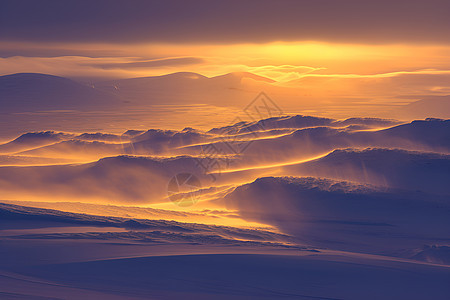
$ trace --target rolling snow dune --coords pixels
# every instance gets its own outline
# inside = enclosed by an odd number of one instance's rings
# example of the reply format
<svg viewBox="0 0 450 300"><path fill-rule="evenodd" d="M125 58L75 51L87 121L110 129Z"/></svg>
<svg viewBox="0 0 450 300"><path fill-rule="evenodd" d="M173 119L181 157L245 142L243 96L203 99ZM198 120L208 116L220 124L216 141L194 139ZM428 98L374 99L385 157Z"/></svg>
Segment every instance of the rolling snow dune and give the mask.
<svg viewBox="0 0 450 300"><path fill-rule="evenodd" d="M361 131L330 127L311 127L280 133L280 129L268 129L262 137L228 131L222 135L215 133L206 133L189 128L180 131L160 130L136 131L117 142L118 135L92 134L85 133L74 137L70 134L48 132L26 134L7 144L16 150L47 143L52 144L23 151L19 155L47 158L51 156L70 160L74 163L96 160L104 156L119 155L123 153L146 155L161 155L166 158L122 157L102 159L96 163L80 165L11 168L7 167L0 168L0 185L4 189L3 194L14 199L32 195L33 199L45 197L52 199L56 197L95 199L99 198L117 203L155 203L167 198L167 182L176 174L184 172L193 173L203 182L211 182L210 172L219 172L219 181L213 184L237 184L250 181L262 176L287 175L316 176L355 181L387 187L420 190L428 193L449 194L446 184L448 159L447 155L410 153L403 149L448 153L450 148L448 143L449 121L429 119L380 130ZM290 118L267 119L269 123L288 122L309 123L333 122L326 119L297 116ZM346 125L359 123L380 125L385 120L357 118L342 121ZM266 165L269 169L263 173L254 170L245 176L232 174L220 176L221 171L262 169ZM354 153L335 151L322 159L309 163L295 163L324 155L336 149L355 147ZM214 159L219 160L221 165L201 167L210 160L208 151L218 149L218 153L212 153ZM358 148L380 147L392 149L358 152ZM20 158L5 158L5 163L25 164ZM269 170L272 164L281 168ZM416 174L411 178L405 174ZM177 158L167 158L177 154ZM290 163L291 167L282 167Z"/></svg>
<svg viewBox="0 0 450 300"><path fill-rule="evenodd" d="M415 150L422 150L441 151L445 153L450 153L450 120L429 118L425 120L417 120L410 123L397 126L376 132L371 137L369 134L368 138L374 138L376 143L384 143L389 146L403 148Z"/></svg>
<svg viewBox="0 0 450 300"><path fill-rule="evenodd" d="M277 226L282 231L298 237L300 241L311 245L349 251L376 253L391 253L403 248L415 248L431 242L450 242L450 204L447 196L438 196L424 193L399 191L394 189L385 189L346 182L312 178L280 178L268 177L259 179L252 183L241 186L224 198L227 207L239 210L241 215L247 219Z"/></svg>
<svg viewBox="0 0 450 300"><path fill-rule="evenodd" d="M180 173L193 173L203 182L210 182L211 180L208 175L203 173L195 158L186 156L182 157L162 159L126 156L104 158L94 163L75 165L35 166L25 167L0 167L0 188L2 189L4 198L15 199L23 197L29 197L42 200L49 199L69 199L83 202L88 199L98 201L105 201L109 203L136 203L147 204L167 201L167 184L172 177Z"/></svg>
<svg viewBox="0 0 450 300"><path fill-rule="evenodd" d="M15 298L114 299L178 299L182 297L190 299L406 299L446 299L450 291L447 284L450 274L449 266L378 256L311 248L292 244L293 239L288 236L262 230L180 223L162 220L142 220L77 214L5 204L0 204L0 238L2 259L0 265L1 298Z"/></svg>
<svg viewBox="0 0 450 300"><path fill-rule="evenodd" d="M426 193L437 194L450 195L450 187L448 184L448 173L450 169L450 156L443 154L418 152L395 149L387 149L371 148L362 150L349 149L335 150L331 153L323 157L316 160L296 165L284 167L281 173L288 175L323 177L341 180L347 180L355 182L366 183L379 186L426 192Z"/></svg>
<svg viewBox="0 0 450 300"><path fill-rule="evenodd" d="M35 233L8 235L7 238L24 239L89 239L135 241L154 243L171 243L180 242L204 244L225 244L240 246L248 245L282 247L294 247L294 245L289 245L290 237L285 235L261 229L253 229L190 223L162 220L137 219L80 214L15 205L0 203L1 230L20 228L25 224L35 224L34 228L45 227L81 227L116 228L122 228L129 231L115 232L101 232L65 233Z"/></svg>
<svg viewBox="0 0 450 300"><path fill-rule="evenodd" d="M289 129L293 130L314 127L323 127L327 126L334 127L343 127L353 125L358 125L365 126L369 128L389 127L400 124L401 122L395 120L375 118L350 118L343 120L336 120L327 118L299 115L295 116L290 116L274 117L253 122L247 122L243 121L238 123L223 127L210 129L212 130L207 132L219 134L228 134L252 132L264 130L265 131L273 129Z"/></svg>
<svg viewBox="0 0 450 300"><path fill-rule="evenodd" d="M75 138L82 140L93 141L101 141L114 142L118 142L122 141L122 137L118 135L114 134L100 133L84 133L79 135Z"/></svg>
<svg viewBox="0 0 450 300"><path fill-rule="evenodd" d="M450 120L428 119L402 124L394 120L371 118L353 118L342 120L298 115L272 118L203 130L186 127L182 130L154 129L104 132L100 129L73 133L48 131L28 133L0 146L0 275L0 298L132 299L447 299L449 294L450 266L450 188L448 184L450 167ZM243 74L233 74L215 78L200 77L189 72L161 78L135 79L106 84L104 92L131 99L151 88L161 85L151 96L169 92L167 82L179 82L192 96L206 85L213 90L227 90L231 95L245 84L270 84L265 79ZM175 200L196 198L187 204Z"/></svg>
<svg viewBox="0 0 450 300"><path fill-rule="evenodd" d="M92 159L98 159L105 156L118 155L123 153L123 145L119 143L109 143L101 141L89 141L74 139L63 141L49 145L25 151L17 153L23 155L51 157L65 157L69 158L74 157L88 157Z"/></svg>
<svg viewBox="0 0 450 300"><path fill-rule="evenodd" d="M258 162L274 162L299 160L325 154L337 148L360 147L358 148L374 147L397 148L411 150L434 151L448 153L450 148L448 133L449 121L430 119L379 130L370 126L394 125L397 121L369 118L354 118L341 121L314 117L296 116L289 117L272 118L252 123L239 123L226 127L213 129L206 133L190 128L186 128L180 131L151 129L145 132L135 131L131 137L125 133L121 136L101 133L86 133L76 136L67 134L47 132L26 134L11 142L0 146L0 150L6 153L19 152L26 155L36 156L61 155L65 154L74 157L88 157L92 160L104 156L123 154L152 155L199 155L207 148L216 148L221 154L228 155L240 154L245 160L247 165ZM370 131L357 130L361 127L374 129ZM288 124L291 128L285 128Z"/></svg>
<svg viewBox="0 0 450 300"><path fill-rule="evenodd" d="M125 145L124 149L126 153L135 154L161 154L170 153L175 148L199 143L211 140L211 136L203 133L191 128L186 128L181 131L163 130L157 130L153 129L132 138L130 143Z"/></svg>
<svg viewBox="0 0 450 300"><path fill-rule="evenodd" d="M337 128L329 126L310 127L296 130L292 133L279 136L265 137L258 138L258 133L254 132L253 139L241 140L237 139L233 142L216 141L209 144L223 153L228 154L240 153L241 159L249 167L256 164L291 162L295 160L303 160L326 154L338 148L365 148L369 147L390 148L433 152L450 153L450 120L428 119L379 130L361 131L345 128ZM189 153L199 153L205 145L189 147ZM182 151L188 151L185 147ZM228 147L223 144L232 145Z"/></svg>
<svg viewBox="0 0 450 300"><path fill-rule="evenodd" d="M38 156L15 155L0 155L0 166L21 166L44 165L67 164L73 161L73 159L61 158L42 157Z"/></svg>
<svg viewBox="0 0 450 300"><path fill-rule="evenodd" d="M14 153L40 147L46 146L60 141L72 137L68 134L50 131L45 132L36 132L26 133L7 143L0 145L0 153Z"/></svg>
<svg viewBox="0 0 450 300"><path fill-rule="evenodd" d="M194 222L204 224L229 226L249 228L253 226L259 228L272 228L263 224L256 224L242 220L236 211L232 211L223 209L197 209L188 211L184 210L182 211L176 210L145 207L134 205L130 206L124 205L119 205L73 202L48 202L30 201L8 200L0 200L2 203L16 205L46 209L57 210L63 212L104 216L125 218L159 220L170 220L179 222L190 223Z"/></svg>

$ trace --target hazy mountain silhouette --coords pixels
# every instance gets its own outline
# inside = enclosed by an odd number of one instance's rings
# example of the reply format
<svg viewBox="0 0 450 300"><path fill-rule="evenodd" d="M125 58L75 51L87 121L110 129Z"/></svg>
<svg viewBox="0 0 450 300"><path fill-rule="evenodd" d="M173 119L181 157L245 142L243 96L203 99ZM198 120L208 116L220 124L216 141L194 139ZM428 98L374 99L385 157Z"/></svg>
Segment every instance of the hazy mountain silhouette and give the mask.
<svg viewBox="0 0 450 300"><path fill-rule="evenodd" d="M120 99L116 95L96 89L91 86L85 85L66 78L51 75L34 73L19 73L10 75L0 76L0 105L2 108L2 112L27 112L51 110L87 110L97 108L110 108L121 103Z"/></svg>
<svg viewBox="0 0 450 300"><path fill-rule="evenodd" d="M126 101L136 105L149 104L165 104L172 103L185 104L198 103L219 104L223 105L225 99L227 105L242 103L242 99L249 101L251 100L243 90L248 89L252 84L256 86L254 93L259 92L263 86L266 86L274 81L268 78L246 72L231 73L219 76L209 78L200 74L189 72L180 72L159 76L155 76L134 78L114 80L96 83L95 87L101 90L107 91L119 96Z"/></svg>
<svg viewBox="0 0 450 300"><path fill-rule="evenodd" d="M420 100L406 105L401 107L397 108L394 114L398 117L403 118L416 119L433 117L434 118L443 118L447 119L450 118L450 95L445 96L427 96Z"/></svg>

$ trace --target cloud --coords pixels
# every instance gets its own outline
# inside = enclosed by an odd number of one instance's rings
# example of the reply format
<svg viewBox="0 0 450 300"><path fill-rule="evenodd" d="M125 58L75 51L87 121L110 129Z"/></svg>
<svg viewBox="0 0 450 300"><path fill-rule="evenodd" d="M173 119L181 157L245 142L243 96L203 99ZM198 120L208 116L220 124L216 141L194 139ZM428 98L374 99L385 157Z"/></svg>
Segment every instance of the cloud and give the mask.
<svg viewBox="0 0 450 300"><path fill-rule="evenodd" d="M407 71L401 71L384 73L376 74L311 74L307 73L302 75L301 77L321 77L344 78L385 78L401 76L406 75L446 75L450 74L450 70L445 70L423 69L425 70Z"/></svg>
<svg viewBox="0 0 450 300"><path fill-rule="evenodd" d="M228 43L312 40L319 41L363 43L441 42L446 43L450 42L448 12L450 8L450 2L445 0L377 1L343 0L339 1L329 0L312 1L300 0L270 1L266 0L254 1L209 1L205 0L189 1L113 1L100 0L96 1L43 1L17 0L15 1L3 1L0 11L0 35L3 40L25 41L106 42L118 43L133 42L191 42Z"/></svg>
<svg viewBox="0 0 450 300"><path fill-rule="evenodd" d="M0 58L0 75L5 75L15 73L43 73L61 76L95 78L114 78L158 75L176 72L178 67L198 65L204 62L204 58L194 57L160 58L162 59L145 60L129 57L95 57L73 56L45 57L30 57L15 56L6 58Z"/></svg>
<svg viewBox="0 0 450 300"><path fill-rule="evenodd" d="M28 57L14 56L16 57L0 58L0 75L3 75L15 73L39 73L50 74L59 76L80 77L96 77L100 78L117 77L132 77L132 75L124 70L118 71L105 70L100 68L96 68L92 66L96 62L110 63L114 62L129 61L129 58L94 58L78 56L46 57Z"/></svg>
<svg viewBox="0 0 450 300"><path fill-rule="evenodd" d="M178 58L169 58L152 60L140 61L136 61L121 63L110 63L90 64L92 66L104 69L125 69L146 68L161 67L185 65L200 64L204 62L204 59L195 57L182 57Z"/></svg>
<svg viewBox="0 0 450 300"><path fill-rule="evenodd" d="M429 96L433 95L438 96L448 95L450 90L450 70L422 69L424 70L388 72L386 73L362 74L326 74L312 73L300 75L300 78L278 84L298 90L303 90L308 92L312 95L322 98L330 98L335 99L342 97L345 99L357 98L366 99L372 99L373 103L389 103L392 105L414 100L419 100L428 95Z"/></svg>
<svg viewBox="0 0 450 300"><path fill-rule="evenodd" d="M252 67L248 67L248 71L257 73L267 77L277 79L277 81L284 82L301 78L313 72L321 70L327 69L319 67L318 68L306 66L282 65L278 66L270 65L264 65L266 66Z"/></svg>

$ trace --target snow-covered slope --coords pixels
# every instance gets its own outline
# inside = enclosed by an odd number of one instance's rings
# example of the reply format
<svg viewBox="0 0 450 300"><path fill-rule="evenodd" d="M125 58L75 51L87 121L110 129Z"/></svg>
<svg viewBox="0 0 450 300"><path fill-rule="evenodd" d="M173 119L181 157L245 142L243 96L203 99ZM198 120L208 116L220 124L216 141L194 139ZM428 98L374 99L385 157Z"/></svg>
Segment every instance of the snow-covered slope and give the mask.
<svg viewBox="0 0 450 300"><path fill-rule="evenodd" d="M10 205L0 204L1 227L0 236L2 258L0 266L1 297L6 299L51 298L76 299L243 299L439 299L446 299L450 291L447 284L450 272L448 267L383 256L368 255L294 246L283 243L289 237L265 231L151 220L138 220L74 214Z"/></svg>
<svg viewBox="0 0 450 300"><path fill-rule="evenodd" d="M93 163L73 165L60 165L16 167L0 167L0 188L3 192L2 197L9 199L23 199L27 197L43 200L51 198L56 199L66 199L83 202L98 201L109 203L138 203L145 204L167 202L167 184L172 177L180 173L191 173L196 175L201 182L209 183L211 180L198 165L198 161L194 157L185 156L165 159L127 156L106 157Z"/></svg>
<svg viewBox="0 0 450 300"><path fill-rule="evenodd" d="M448 184L448 175L450 168L450 156L442 154L418 152L393 149L370 148L363 150L348 149L336 150L326 156L313 161L291 166L284 167L285 174L297 176L310 176L331 178L356 182L365 183L385 187L397 188L414 191L450 195L450 187Z"/></svg>
<svg viewBox="0 0 450 300"><path fill-rule="evenodd" d="M224 199L227 207L239 210L242 216L249 219L278 226L281 230L297 237L301 241L310 245L356 252L365 252L383 254L392 253L404 248L417 248L424 244L446 240L450 234L450 203L447 196L438 196L430 194L402 191L340 181L312 178L285 178L267 177L239 187Z"/></svg>
<svg viewBox="0 0 450 300"><path fill-rule="evenodd" d="M71 135L58 132L50 131L44 132L32 132L23 134L15 139L11 141L4 144L0 145L0 153L12 153L27 150L52 144L71 137Z"/></svg>

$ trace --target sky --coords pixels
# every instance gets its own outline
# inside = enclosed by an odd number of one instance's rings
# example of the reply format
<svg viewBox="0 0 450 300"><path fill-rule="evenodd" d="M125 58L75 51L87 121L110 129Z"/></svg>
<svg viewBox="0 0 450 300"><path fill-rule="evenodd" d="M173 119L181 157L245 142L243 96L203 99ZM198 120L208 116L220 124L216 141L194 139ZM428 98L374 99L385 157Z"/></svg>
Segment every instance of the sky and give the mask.
<svg viewBox="0 0 450 300"><path fill-rule="evenodd" d="M449 1L354 1L306 0L257 1L43 1L1 0L0 5L0 75L22 72L36 72L76 78L102 79L152 76L184 71L195 72L210 77L232 72L245 71L272 78L282 85L294 86L300 82L307 85L319 81L318 86L325 82L346 87L347 91L364 88L377 89L377 82L405 87L406 93L435 94L444 95L450 91L448 81L450 74L450 34ZM416 81L427 82L426 86L417 91Z"/></svg>

